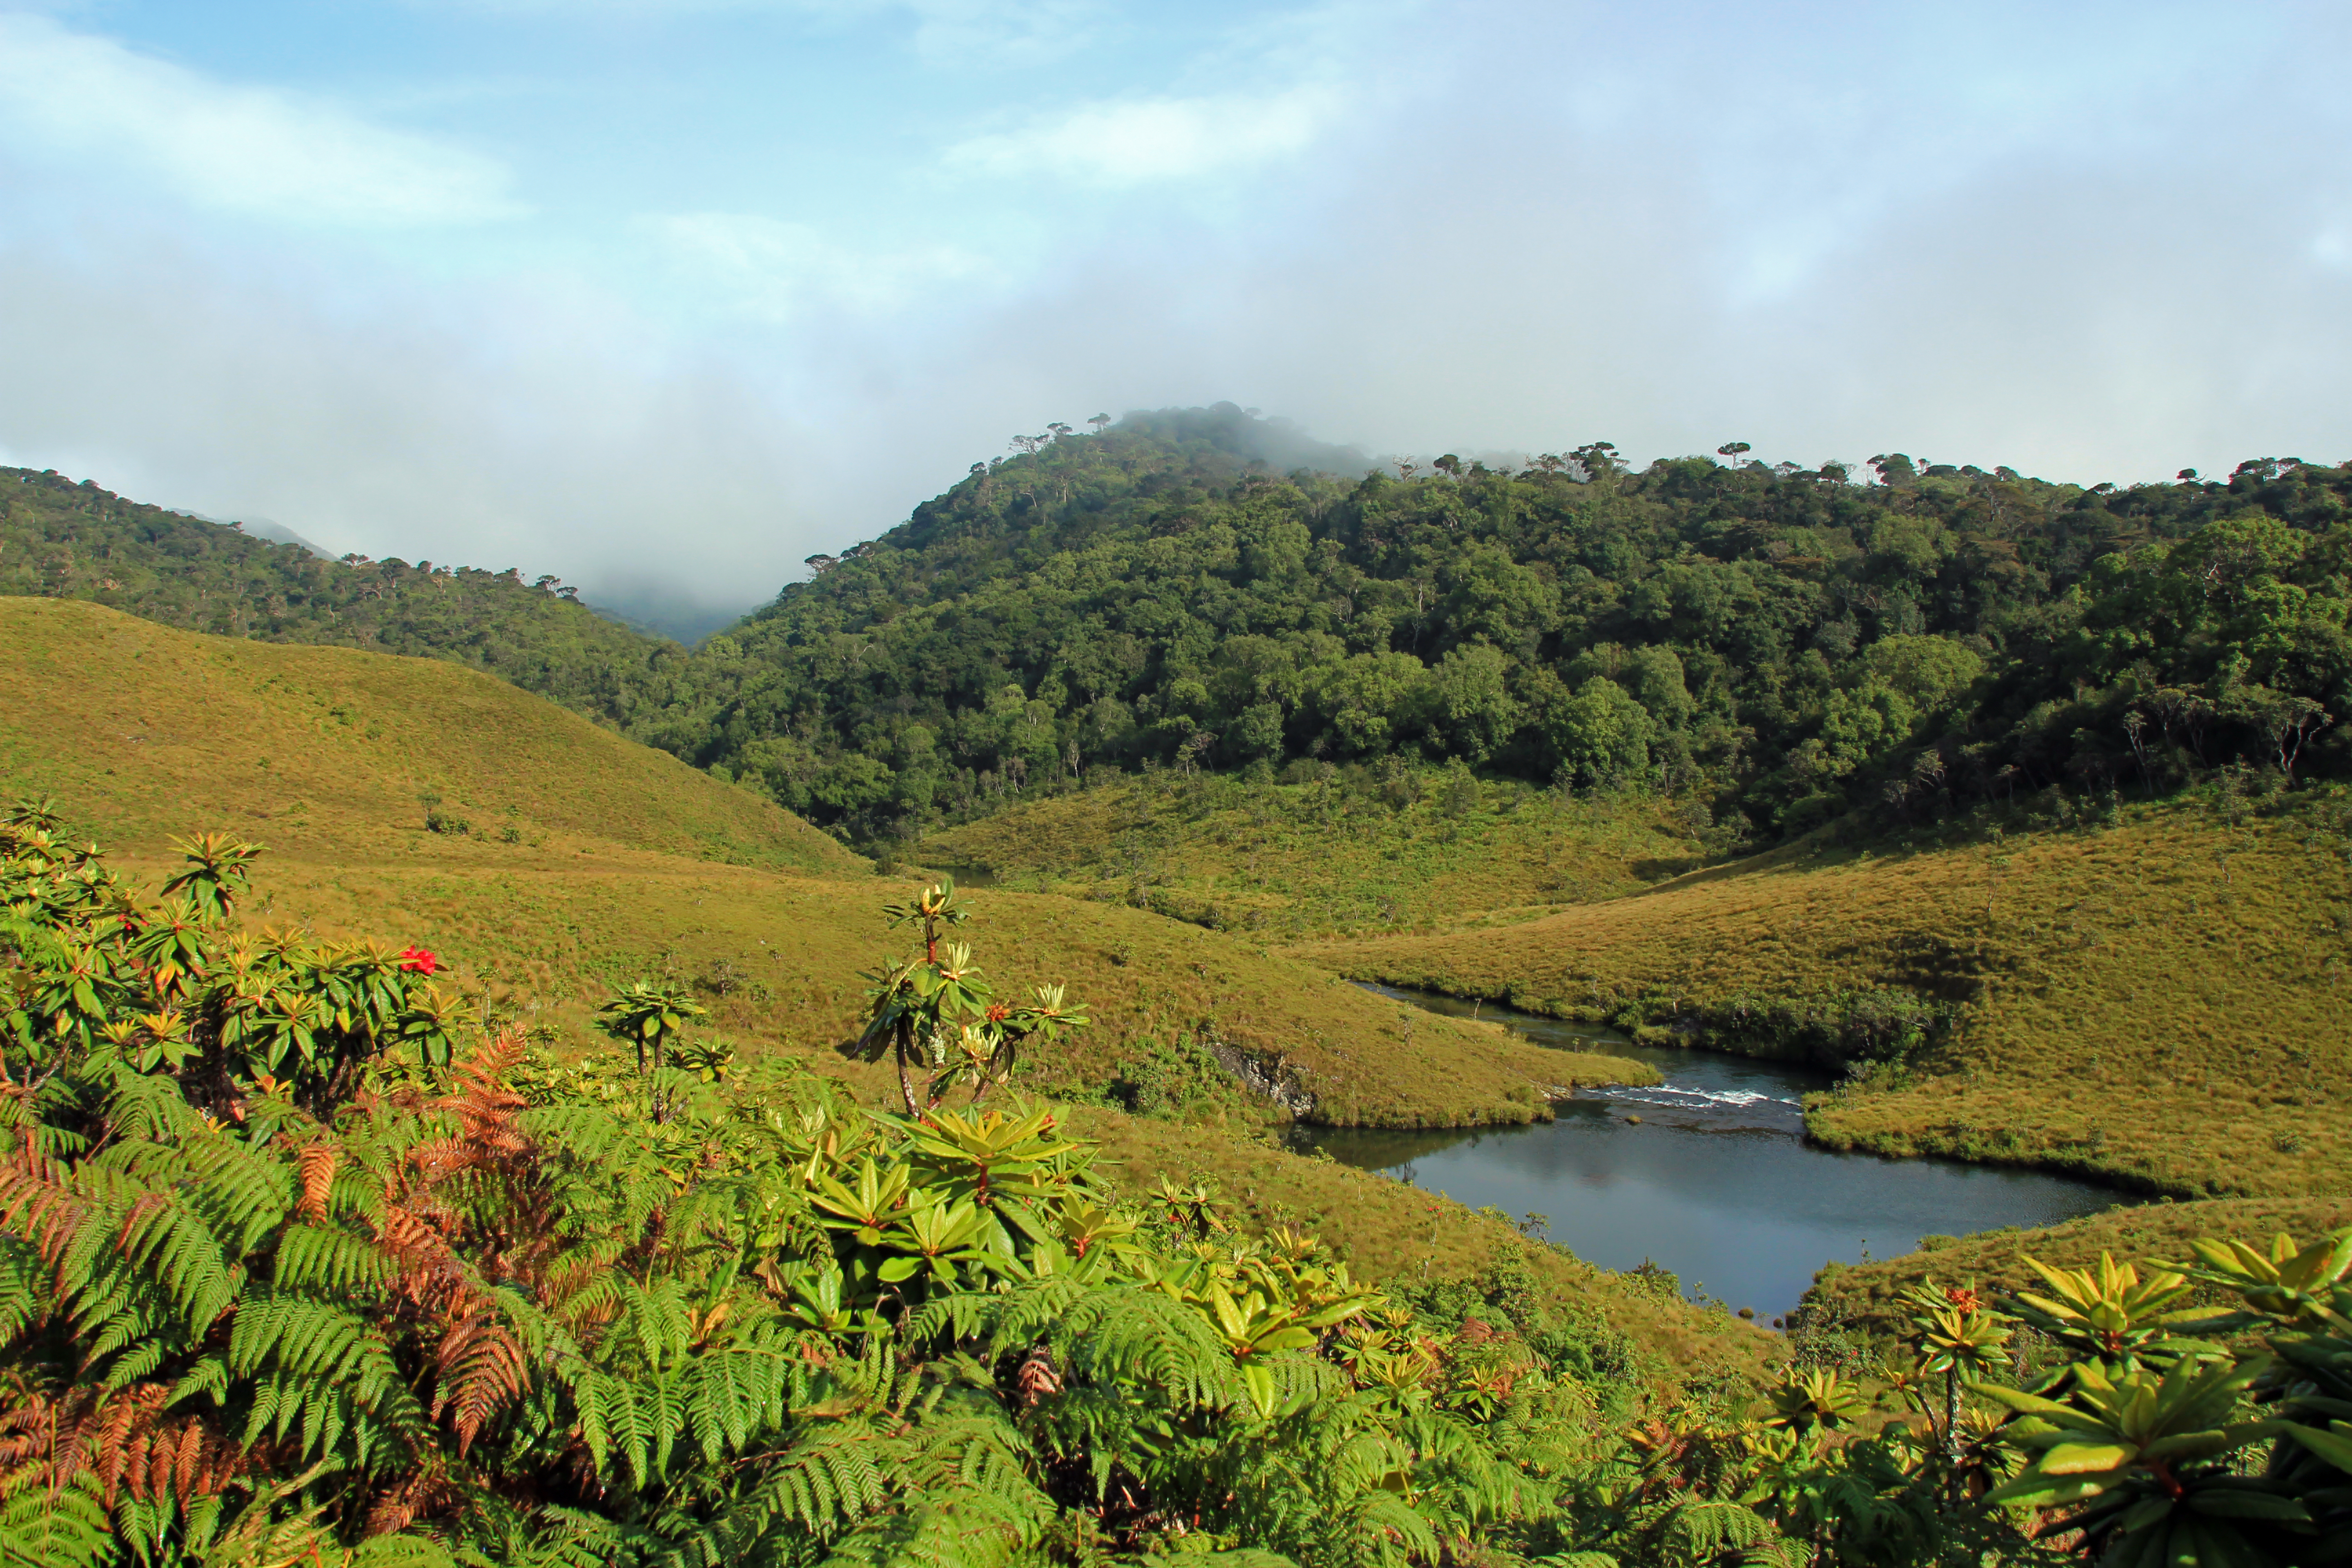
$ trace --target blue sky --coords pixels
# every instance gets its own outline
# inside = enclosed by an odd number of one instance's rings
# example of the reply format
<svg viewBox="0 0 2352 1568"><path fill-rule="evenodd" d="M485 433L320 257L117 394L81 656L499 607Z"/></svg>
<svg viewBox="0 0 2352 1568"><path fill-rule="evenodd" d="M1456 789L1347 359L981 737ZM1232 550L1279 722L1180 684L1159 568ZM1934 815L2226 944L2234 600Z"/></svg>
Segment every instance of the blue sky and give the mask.
<svg viewBox="0 0 2352 1568"><path fill-rule="evenodd" d="M2084 479L2149 478L2261 456L2352 456L2352 173L2345 93L2352 11L2314 5L1140 5L1108 0L444 0L0 4L0 457L213 514L269 516L331 547L553 572L611 596L667 593L731 609L768 597L808 553L874 535L1018 432L1106 411L1231 398L1379 452L1550 450L1603 437L1643 458L1749 440L1761 455L1811 461L1892 450Z"/></svg>

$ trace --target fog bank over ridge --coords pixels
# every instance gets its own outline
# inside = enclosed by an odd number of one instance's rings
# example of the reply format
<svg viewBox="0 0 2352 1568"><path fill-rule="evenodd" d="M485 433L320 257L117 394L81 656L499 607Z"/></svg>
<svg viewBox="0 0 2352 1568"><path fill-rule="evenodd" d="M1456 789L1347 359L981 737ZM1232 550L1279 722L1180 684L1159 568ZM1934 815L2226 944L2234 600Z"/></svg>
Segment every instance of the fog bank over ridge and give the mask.
<svg viewBox="0 0 2352 1568"><path fill-rule="evenodd" d="M2265 455L2352 456L2352 178L2343 170L2347 18L2307 5L1807 9L1376 5L1162 17L1107 3L956 31L886 7L823 20L793 9L611 10L354 7L275 54L157 5L129 2L91 25L0 11L17 64L0 79L0 458L216 516L268 516L326 548L556 573L597 602L720 616L770 598L808 555L877 536L1020 434L1102 413L1236 401L1363 454L1536 453L1611 439L1635 463L1749 441L1758 458L1857 463L1886 450L2082 482L2147 480ZM475 59L485 76L458 83L432 51ZM561 93L495 80L529 64Z"/></svg>

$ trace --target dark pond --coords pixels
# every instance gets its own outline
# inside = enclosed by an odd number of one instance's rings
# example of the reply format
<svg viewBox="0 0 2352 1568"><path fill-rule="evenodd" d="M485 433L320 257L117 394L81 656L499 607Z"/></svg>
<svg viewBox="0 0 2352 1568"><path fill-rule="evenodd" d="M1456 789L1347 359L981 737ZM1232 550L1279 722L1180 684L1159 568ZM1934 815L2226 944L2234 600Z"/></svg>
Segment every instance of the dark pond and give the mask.
<svg viewBox="0 0 2352 1568"><path fill-rule="evenodd" d="M1684 1288L1772 1319L1793 1308L1824 1262L1906 1253L1924 1236L2055 1223L2126 1202L2122 1193L2060 1176L1924 1160L1895 1161L1829 1151L1802 1141L1801 1096L1833 1081L1814 1069L1710 1052L1641 1047L1608 1031L1432 995L1373 987L1433 1011L1492 1018L1544 1045L1629 1057L1655 1066L1666 1080L1662 1088L1580 1089L1552 1123L1518 1128L1418 1132L1297 1128L1296 1142L1477 1206L1545 1216L1544 1234L1590 1261L1622 1270L1651 1260L1677 1274Z"/></svg>

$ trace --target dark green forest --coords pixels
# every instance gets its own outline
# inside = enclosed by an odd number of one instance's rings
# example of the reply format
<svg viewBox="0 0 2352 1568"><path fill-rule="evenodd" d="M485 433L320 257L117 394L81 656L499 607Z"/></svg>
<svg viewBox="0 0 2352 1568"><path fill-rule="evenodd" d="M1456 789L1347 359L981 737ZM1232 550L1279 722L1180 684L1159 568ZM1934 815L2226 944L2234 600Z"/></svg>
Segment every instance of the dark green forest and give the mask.
<svg viewBox="0 0 2352 1568"><path fill-rule="evenodd" d="M1731 842L1801 829L1862 805L1902 818L2034 789L2159 790L2200 771L2242 763L2283 776L2344 768L2348 752L2331 720L2352 709L2352 531L2344 521L2352 469L2257 458L2225 479L2089 489L1885 454L1869 473L1694 456L1632 470L1601 441L1507 472L1451 458L1352 479L1260 457L1282 430L1223 405L1139 416L983 466L880 539L853 549L701 650L635 734L860 836L885 836L1118 767L1290 768L1446 760L1548 783L1641 782L1707 799Z"/></svg>
<svg viewBox="0 0 2352 1568"><path fill-rule="evenodd" d="M2224 478L2093 488L1885 454L1862 471L1746 459L1744 447L1633 468L1604 441L1505 469L1448 457L1364 474L1360 458L1223 405L1133 416L1096 433L1064 432L984 465L880 538L848 549L693 655L598 619L541 578L392 562L333 562L22 470L5 503L0 591L83 596L195 630L454 658L492 671L753 788L856 840L883 839L1128 769L1302 771L1446 763L1570 787L1636 783L1705 803L1725 847L1769 840L1859 808L1903 822L2040 789L2154 793L2221 767L2286 781L2352 766L2351 531L2352 468L2258 458Z"/></svg>
<svg viewBox="0 0 2352 1568"><path fill-rule="evenodd" d="M78 483L50 471L0 468L0 595L89 599L147 619L194 631L279 642L346 646L467 663L610 724L638 711L686 658L683 649L603 619L551 576L526 583L519 568L498 572L351 556L338 562L179 512L124 500L87 479Z"/></svg>

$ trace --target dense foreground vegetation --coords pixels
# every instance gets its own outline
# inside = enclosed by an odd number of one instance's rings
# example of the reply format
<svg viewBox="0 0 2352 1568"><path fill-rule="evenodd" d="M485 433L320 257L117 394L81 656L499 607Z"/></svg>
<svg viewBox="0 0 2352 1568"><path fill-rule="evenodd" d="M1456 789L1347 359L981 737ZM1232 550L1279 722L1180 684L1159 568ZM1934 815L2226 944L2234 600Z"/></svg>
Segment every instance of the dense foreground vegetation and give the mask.
<svg viewBox="0 0 2352 1568"><path fill-rule="evenodd" d="M803 1076L730 1072L727 1053L688 1037L698 1005L649 979L622 988L600 1013L622 1055L555 1064L436 984L432 952L242 932L251 847L205 835L155 898L140 894L28 805L0 825L6 1155L0 1170L0 1539L12 1559L44 1563L1112 1563L1183 1552L1260 1563L1936 1563L1958 1553L2235 1563L2326 1561L2351 1544L2352 1239L2263 1251L2200 1241L2195 1275L2243 1310L2192 1310L2179 1274L2052 1273L2008 1315L1965 1286L1919 1293L1896 1391L1912 1414L1874 1431L1862 1396L1833 1373L1795 1367L1757 1408L1730 1388L1709 1408L1644 1409L1605 1342L1443 1281L1375 1290L1303 1232L1234 1233L1209 1189L1165 1183L1142 1204L1118 1204L1051 1109L1003 1100L1021 1048L1049 1049L1085 1027L1081 1010L1054 986L1021 1005L995 998L956 945L946 889L901 911L916 950L872 975L867 1035L898 1058L908 1117L859 1112ZM2015 1353L2017 1317L2049 1353Z"/></svg>

